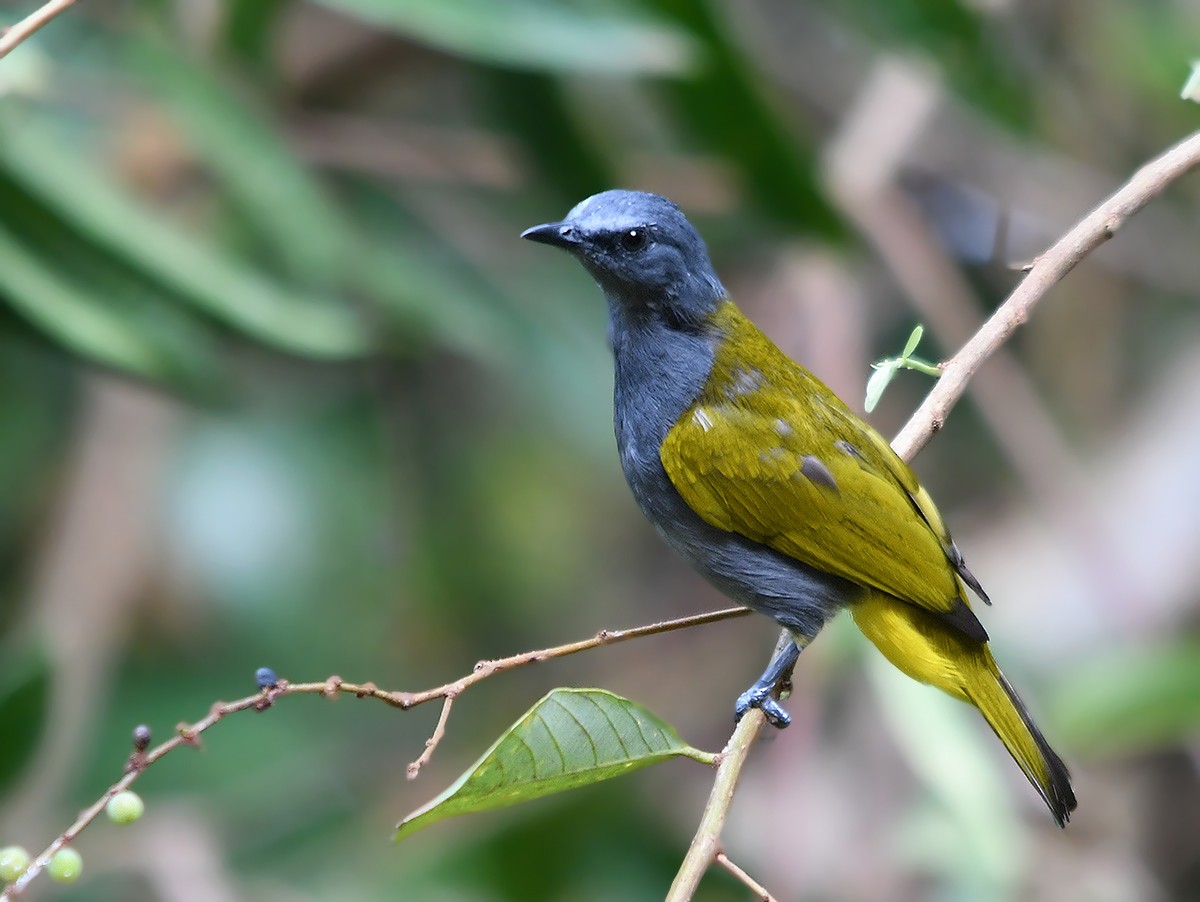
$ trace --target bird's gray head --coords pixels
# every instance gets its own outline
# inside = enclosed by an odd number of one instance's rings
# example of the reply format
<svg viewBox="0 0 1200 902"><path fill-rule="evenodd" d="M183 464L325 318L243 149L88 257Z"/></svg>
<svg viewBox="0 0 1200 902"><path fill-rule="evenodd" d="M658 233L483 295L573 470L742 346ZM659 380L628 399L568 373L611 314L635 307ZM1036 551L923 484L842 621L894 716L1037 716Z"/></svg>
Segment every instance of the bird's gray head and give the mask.
<svg viewBox="0 0 1200 902"><path fill-rule="evenodd" d="M714 272L705 244L675 204L660 195L626 190L611 190L592 196L575 206L563 221L532 227L521 234L523 238L566 249L576 256L594 277L608 299L613 311L635 320L657 315L682 324L697 323L718 307L727 294Z"/></svg>

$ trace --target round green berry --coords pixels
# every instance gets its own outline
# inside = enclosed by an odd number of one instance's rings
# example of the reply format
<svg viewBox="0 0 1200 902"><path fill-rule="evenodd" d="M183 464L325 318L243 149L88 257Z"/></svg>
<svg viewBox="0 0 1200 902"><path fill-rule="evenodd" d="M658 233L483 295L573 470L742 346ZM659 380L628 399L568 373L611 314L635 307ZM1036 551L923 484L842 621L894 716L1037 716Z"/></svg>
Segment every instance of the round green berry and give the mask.
<svg viewBox="0 0 1200 902"><path fill-rule="evenodd" d="M11 883L20 877L26 869L30 861L30 855L25 849L19 846L11 846L0 849L0 883Z"/></svg>
<svg viewBox="0 0 1200 902"><path fill-rule="evenodd" d="M58 850L51 859L47 867L47 873L53 881L64 883L71 883L78 879L82 870L82 857L78 852L69 847L63 847Z"/></svg>
<svg viewBox="0 0 1200 902"><path fill-rule="evenodd" d="M126 790L118 793L109 800L106 806L106 812L111 821L117 824L127 824L136 821L144 812L144 802L136 792L130 790Z"/></svg>

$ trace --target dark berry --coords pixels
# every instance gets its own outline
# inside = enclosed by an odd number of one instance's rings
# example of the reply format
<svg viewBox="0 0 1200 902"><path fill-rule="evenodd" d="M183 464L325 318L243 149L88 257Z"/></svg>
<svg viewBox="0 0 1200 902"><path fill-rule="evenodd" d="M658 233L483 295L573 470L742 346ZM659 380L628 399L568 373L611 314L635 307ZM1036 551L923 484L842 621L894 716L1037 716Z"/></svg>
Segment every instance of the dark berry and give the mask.
<svg viewBox="0 0 1200 902"><path fill-rule="evenodd" d="M139 752L143 751L149 746L152 736L150 728L144 724L136 727L133 732L133 742L135 749Z"/></svg>

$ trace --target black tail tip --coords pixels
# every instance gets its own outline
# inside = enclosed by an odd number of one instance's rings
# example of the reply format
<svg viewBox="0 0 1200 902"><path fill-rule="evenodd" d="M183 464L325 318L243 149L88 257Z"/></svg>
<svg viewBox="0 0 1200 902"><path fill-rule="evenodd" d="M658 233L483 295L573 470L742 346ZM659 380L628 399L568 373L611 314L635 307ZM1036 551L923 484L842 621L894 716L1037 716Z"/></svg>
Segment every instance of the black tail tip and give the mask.
<svg viewBox="0 0 1200 902"><path fill-rule="evenodd" d="M1077 808L1077 800L1071 782L1070 774L1064 762L1047 747L1048 754L1046 758L1050 777L1044 798L1057 825L1061 828L1065 828L1070 819L1071 813Z"/></svg>
<svg viewBox="0 0 1200 902"><path fill-rule="evenodd" d="M1077 805L1076 799L1073 794L1069 794L1067 798L1060 800L1056 799L1049 803L1053 819L1059 828L1065 829L1070 821L1071 813L1076 809Z"/></svg>

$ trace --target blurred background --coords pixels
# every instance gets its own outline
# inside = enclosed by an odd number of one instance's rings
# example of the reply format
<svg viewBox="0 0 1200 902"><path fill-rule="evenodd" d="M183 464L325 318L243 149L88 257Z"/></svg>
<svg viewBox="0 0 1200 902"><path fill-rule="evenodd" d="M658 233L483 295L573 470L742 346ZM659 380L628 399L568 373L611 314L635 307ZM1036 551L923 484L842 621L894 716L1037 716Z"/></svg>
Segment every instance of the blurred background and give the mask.
<svg viewBox="0 0 1200 902"><path fill-rule="evenodd" d="M220 699L247 695L262 664L295 681L340 676L416 691L453 679L489 658L725 605L645 525L624 488L611 435L611 382L602 297L573 260L516 238L600 189L651 189L676 199L706 236L725 284L772 337L860 409L870 361L898 352L915 323L926 324L925 356L947 358L1020 279L1019 270L1145 161L1200 125L1200 107L1178 96L1200 42L1200 8L1191 0L853 0L837 5L797 0L444 0L85 0L0 63L0 841L38 850L119 775L138 722L162 739ZM1184 900L1200 898L1200 200L1195 177L1177 184L1057 287L1016 339L990 363L916 464L996 606L982 613L998 657L1075 773L1080 809L1064 833L970 710L898 676L840 619L801 658L789 730L765 737L748 766L724 837L731 856L783 900ZM290 698L265 715L239 714L157 765L137 784L149 811L129 829L99 822L78 840L86 875L73 889L40 884L30 897L101 900L596 900L661 898L694 831L712 774L684 761L521 807L445 822L393 847L392 823L442 789L539 696L555 685L606 687L648 705L698 747L719 750L730 732L732 700L761 671L777 631L759 617L639 641L498 676L457 702L445 741L415 784L404 778L437 719L434 705L403 714L366 701ZM902 372L872 419L893 434L931 386L924 376ZM699 898L745 900L746 888L714 871ZM0 3L9 24L39 4Z"/></svg>

